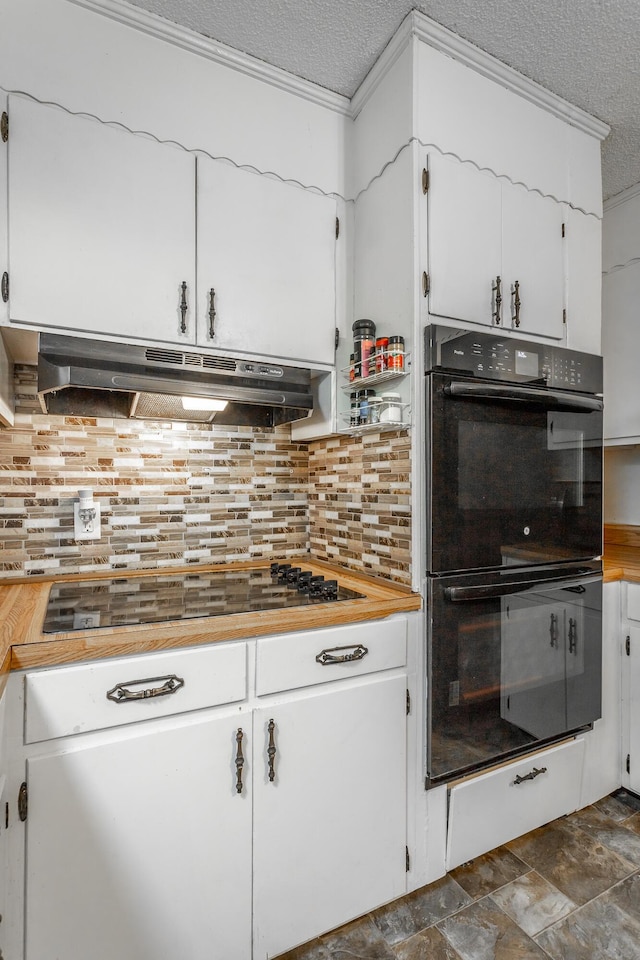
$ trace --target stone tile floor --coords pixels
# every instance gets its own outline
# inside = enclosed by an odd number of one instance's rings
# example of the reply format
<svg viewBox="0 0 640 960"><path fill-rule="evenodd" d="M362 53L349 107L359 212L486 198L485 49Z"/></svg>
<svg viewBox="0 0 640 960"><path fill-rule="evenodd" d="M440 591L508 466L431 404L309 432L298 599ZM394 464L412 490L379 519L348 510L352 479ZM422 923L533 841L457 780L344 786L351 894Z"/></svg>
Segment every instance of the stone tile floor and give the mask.
<svg viewBox="0 0 640 960"><path fill-rule="evenodd" d="M589 807L554 822L455 869L443 879L418 890L370 914L282 956L279 960L546 960L640 960L640 800L622 790Z"/></svg>

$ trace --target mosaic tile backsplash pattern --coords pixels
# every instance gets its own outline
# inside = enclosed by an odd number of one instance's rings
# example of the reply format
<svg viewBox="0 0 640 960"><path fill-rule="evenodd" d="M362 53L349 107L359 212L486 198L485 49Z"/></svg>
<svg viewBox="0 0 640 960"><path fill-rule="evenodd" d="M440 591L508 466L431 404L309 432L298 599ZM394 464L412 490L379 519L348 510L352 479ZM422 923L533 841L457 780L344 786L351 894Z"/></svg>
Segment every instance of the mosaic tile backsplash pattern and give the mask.
<svg viewBox="0 0 640 960"><path fill-rule="evenodd" d="M47 416L38 413L35 367L16 366L16 425L0 431L0 578L51 573L85 573L95 569L161 568L186 563L212 563L243 559L281 559L312 551L316 556L409 584L409 514L408 439L402 435L370 435L366 438L334 438L309 444L292 442L288 426L266 431L249 428L212 428L208 425ZM101 505L102 537L96 541L76 542L73 533L73 504L80 488L91 488ZM362 479L362 490L352 481Z"/></svg>
<svg viewBox="0 0 640 960"><path fill-rule="evenodd" d="M334 562L339 562L359 571L389 578L402 583L411 584L410 558L411 552L410 454L410 438L406 430L389 433L369 433L356 437L334 437L309 446L309 493L310 549L315 556Z"/></svg>

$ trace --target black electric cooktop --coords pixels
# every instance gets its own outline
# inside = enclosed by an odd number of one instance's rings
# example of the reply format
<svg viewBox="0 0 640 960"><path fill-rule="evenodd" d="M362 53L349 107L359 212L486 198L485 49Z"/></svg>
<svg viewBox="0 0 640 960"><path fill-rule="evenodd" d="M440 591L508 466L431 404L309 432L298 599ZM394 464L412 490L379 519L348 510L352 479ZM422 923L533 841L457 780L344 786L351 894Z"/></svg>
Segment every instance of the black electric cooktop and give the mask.
<svg viewBox="0 0 640 960"><path fill-rule="evenodd" d="M43 632L50 633L226 615L302 606L362 598L362 594L338 585L337 581L313 575L308 571L286 564L275 563L268 567L254 569L186 574L160 575L69 582L54 584L50 592Z"/></svg>

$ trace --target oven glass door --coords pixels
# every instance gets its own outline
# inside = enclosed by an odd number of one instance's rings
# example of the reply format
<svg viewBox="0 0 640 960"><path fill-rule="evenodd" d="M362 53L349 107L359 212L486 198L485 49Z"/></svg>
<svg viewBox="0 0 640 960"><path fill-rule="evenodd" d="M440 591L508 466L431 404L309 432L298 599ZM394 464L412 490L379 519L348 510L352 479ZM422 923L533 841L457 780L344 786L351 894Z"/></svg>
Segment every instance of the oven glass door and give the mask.
<svg viewBox="0 0 640 960"><path fill-rule="evenodd" d="M429 375L428 406L429 439L428 488L428 572L435 573L565 561L600 556L602 549L602 402L594 396L568 394L520 385L485 383L438 373Z"/></svg>
<svg viewBox="0 0 640 960"><path fill-rule="evenodd" d="M435 784L483 768L588 725L601 716L601 614L602 580L599 561L590 564L550 566L528 570L430 578L428 585L429 615L428 658L428 784Z"/></svg>

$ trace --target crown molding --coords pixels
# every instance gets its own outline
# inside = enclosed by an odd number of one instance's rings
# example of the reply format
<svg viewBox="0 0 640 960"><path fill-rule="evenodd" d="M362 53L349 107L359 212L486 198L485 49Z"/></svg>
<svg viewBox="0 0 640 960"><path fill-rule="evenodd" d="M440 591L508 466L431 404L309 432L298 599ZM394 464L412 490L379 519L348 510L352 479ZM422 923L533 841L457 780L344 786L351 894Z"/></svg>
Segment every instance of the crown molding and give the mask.
<svg viewBox="0 0 640 960"><path fill-rule="evenodd" d="M348 98L308 81L226 45L166 20L141 8L135 7L121 0L68 0L73 4L101 15L152 37L172 44L184 50L269 84L277 88L345 116L350 116L350 102Z"/></svg>
<svg viewBox="0 0 640 960"><path fill-rule="evenodd" d="M560 97L434 21L418 11L414 10L409 13L351 101L351 115L356 116L411 40L415 38L481 74L582 131L600 140L605 139L611 129L608 125Z"/></svg>
<svg viewBox="0 0 640 960"><path fill-rule="evenodd" d="M170 43L196 55L230 68L342 115L355 118L411 41L417 39L503 86L588 134L602 140L609 134L609 126L536 83L414 9L406 17L351 100L217 41L211 39L121 0L68 0L73 4L135 29L147 35Z"/></svg>
<svg viewBox="0 0 640 960"><path fill-rule="evenodd" d="M604 201L603 206L604 211L607 211L632 199L639 195L640 195L640 183L637 183Z"/></svg>

